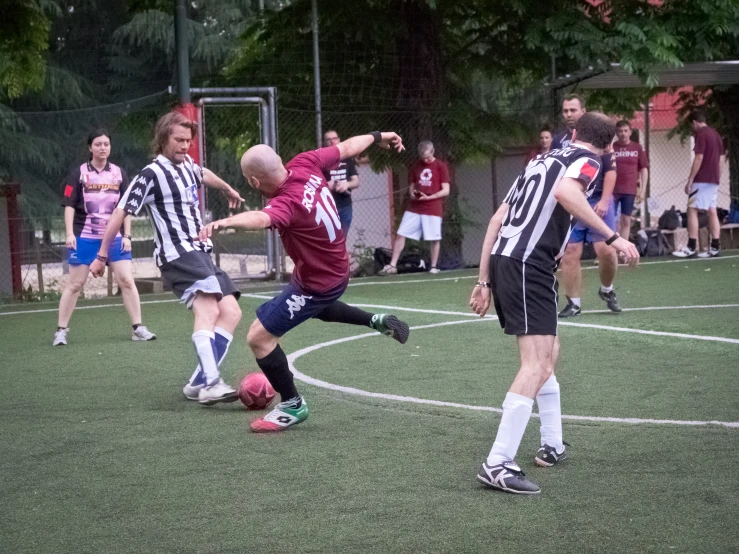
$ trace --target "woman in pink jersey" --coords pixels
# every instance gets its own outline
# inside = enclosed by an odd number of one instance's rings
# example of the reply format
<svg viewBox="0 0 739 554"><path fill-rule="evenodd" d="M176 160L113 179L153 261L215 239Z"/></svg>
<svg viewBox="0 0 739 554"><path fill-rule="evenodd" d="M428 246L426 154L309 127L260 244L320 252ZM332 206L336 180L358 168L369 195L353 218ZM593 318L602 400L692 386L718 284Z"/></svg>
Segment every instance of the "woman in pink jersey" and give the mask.
<svg viewBox="0 0 739 554"><path fill-rule="evenodd" d="M89 273L89 266L96 257L109 218L130 181L124 170L108 161L110 150L110 138L108 133L101 129L97 129L89 135L87 143L90 151L90 160L72 170L64 183L62 201L65 213L66 243L68 250L69 278L60 300L57 331L53 342L54 346L67 345L68 324ZM131 216L124 221L123 236L119 233L109 249L107 261L113 271L133 327L132 341L147 341L157 338L141 322L141 313L139 296L133 279L131 249Z"/></svg>

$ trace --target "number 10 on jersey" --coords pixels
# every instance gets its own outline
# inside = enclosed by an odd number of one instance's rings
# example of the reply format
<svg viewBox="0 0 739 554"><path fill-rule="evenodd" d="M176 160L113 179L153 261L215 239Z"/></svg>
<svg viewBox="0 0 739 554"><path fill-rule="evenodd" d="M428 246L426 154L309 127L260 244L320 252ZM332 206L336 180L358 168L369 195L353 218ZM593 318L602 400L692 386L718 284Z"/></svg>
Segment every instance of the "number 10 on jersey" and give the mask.
<svg viewBox="0 0 739 554"><path fill-rule="evenodd" d="M336 240L337 230L341 230L341 225L336 206L330 190L325 186L320 193L320 200L316 202L315 208L316 218L316 223L321 224L326 228L329 238L332 243Z"/></svg>

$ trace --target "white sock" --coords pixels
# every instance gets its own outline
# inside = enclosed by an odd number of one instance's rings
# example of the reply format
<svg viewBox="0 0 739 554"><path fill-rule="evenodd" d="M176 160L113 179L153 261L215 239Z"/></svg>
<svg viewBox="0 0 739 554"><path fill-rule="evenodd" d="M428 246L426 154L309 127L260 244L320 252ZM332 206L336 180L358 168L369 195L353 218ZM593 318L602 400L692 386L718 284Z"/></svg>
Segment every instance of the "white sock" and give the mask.
<svg viewBox="0 0 739 554"><path fill-rule="evenodd" d="M613 289L613 285L608 286L602 285L601 284L600 290L605 293L608 293L612 291Z"/></svg>
<svg viewBox="0 0 739 554"><path fill-rule="evenodd" d="M537 395L536 400L538 407L541 423L540 429L541 435L541 445L547 444L554 447L560 453L563 448L563 438L560 397L560 386L554 374L544 384Z"/></svg>
<svg viewBox="0 0 739 554"><path fill-rule="evenodd" d="M214 330L215 338L215 346L218 357L216 361L219 368L227 354L234 336L224 329L216 326ZM189 381L189 385L198 385L203 384L204 376L201 372L201 366L199 363Z"/></svg>
<svg viewBox="0 0 739 554"><path fill-rule="evenodd" d="M514 460L528 422L532 411L534 400L516 393L508 392L503 405L503 413L494 444L487 458L488 465L495 465L507 461Z"/></svg>
<svg viewBox="0 0 739 554"><path fill-rule="evenodd" d="M210 331L201 330L193 333L192 338L202 368L205 375L206 384L210 384L219 379L220 375L215 357L215 333Z"/></svg>
<svg viewBox="0 0 739 554"><path fill-rule="evenodd" d="M570 298L570 301L575 305L578 307L581 307L581 298L579 297L575 297L577 298Z"/></svg>

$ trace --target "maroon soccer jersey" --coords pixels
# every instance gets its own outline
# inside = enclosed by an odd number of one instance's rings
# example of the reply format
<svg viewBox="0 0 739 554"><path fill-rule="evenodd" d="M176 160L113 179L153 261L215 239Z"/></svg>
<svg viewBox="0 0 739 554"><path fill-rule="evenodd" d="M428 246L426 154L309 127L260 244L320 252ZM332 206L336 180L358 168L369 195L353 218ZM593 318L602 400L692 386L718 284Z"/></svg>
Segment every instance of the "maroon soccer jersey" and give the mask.
<svg viewBox="0 0 739 554"><path fill-rule="evenodd" d="M704 156L700 167L694 179L694 183L701 183L720 184L720 156L724 154L723 142L721 136L712 128L706 126L697 130L695 134L695 142L694 151L696 155L701 154Z"/></svg>
<svg viewBox="0 0 739 554"><path fill-rule="evenodd" d="M643 169L648 167L648 163L645 152L639 143L631 141L627 144L623 145L617 142L613 143L613 154L617 160L617 174L616 183L614 189L614 194L636 195L638 186L639 172Z"/></svg>
<svg viewBox="0 0 739 554"><path fill-rule="evenodd" d="M339 150L335 145L325 148L300 154L287 163L288 177L280 186L275 197L269 200L263 211L270 216L272 227L279 231L285 250L295 264L293 280L304 292L320 294L335 289L349 278L349 266L345 236L342 230L335 203L322 173L337 165L340 160Z"/></svg>
<svg viewBox="0 0 739 554"><path fill-rule="evenodd" d="M442 190L441 183L450 183L449 171L447 165L440 160L436 159L430 163L426 163L422 160L417 161L409 168L408 177L409 185L413 185L416 190L427 195L432 195ZM424 215L443 216L443 199L441 198L428 201L423 201L412 198L408 206L408 211L418 214Z"/></svg>

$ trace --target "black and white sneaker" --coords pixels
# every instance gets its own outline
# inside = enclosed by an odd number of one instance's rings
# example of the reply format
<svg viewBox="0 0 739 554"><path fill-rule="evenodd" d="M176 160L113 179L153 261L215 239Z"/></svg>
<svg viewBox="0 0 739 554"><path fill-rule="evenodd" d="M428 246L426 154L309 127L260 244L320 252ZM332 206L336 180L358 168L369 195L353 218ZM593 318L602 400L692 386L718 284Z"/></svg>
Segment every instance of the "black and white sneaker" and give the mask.
<svg viewBox="0 0 739 554"><path fill-rule="evenodd" d="M482 464L476 477L478 481L488 487L515 494L528 494L526 495L538 494L541 490L539 486L525 478L524 472L512 461L507 461L500 464L490 466L486 462Z"/></svg>
<svg viewBox="0 0 739 554"><path fill-rule="evenodd" d="M559 317L564 318L576 316L581 314L581 308L572 302L572 300L567 296L568 303L563 310L559 312Z"/></svg>
<svg viewBox="0 0 739 554"><path fill-rule="evenodd" d="M535 457L536 464L543 467L550 467L566 459L565 447L563 446L562 452L557 452L555 447L553 447L547 444L545 444L539 448Z"/></svg>
<svg viewBox="0 0 739 554"><path fill-rule="evenodd" d="M599 289L598 294L601 299L606 302L609 310L616 313L621 313L622 309L619 304L614 290L608 291L610 292L605 292L601 289Z"/></svg>

